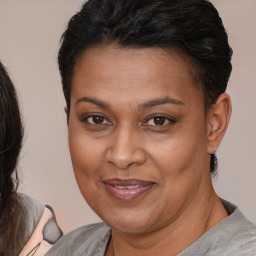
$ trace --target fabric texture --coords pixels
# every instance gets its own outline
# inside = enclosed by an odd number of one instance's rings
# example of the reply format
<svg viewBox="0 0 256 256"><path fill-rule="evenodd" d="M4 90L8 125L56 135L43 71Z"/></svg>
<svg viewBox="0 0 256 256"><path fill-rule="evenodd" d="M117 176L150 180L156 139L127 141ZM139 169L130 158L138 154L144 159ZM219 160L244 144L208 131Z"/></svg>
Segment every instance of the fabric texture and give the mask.
<svg viewBox="0 0 256 256"><path fill-rule="evenodd" d="M222 200L223 204L230 215L225 219L216 225L199 238L191 245L177 256L256 256L256 226L246 219L237 207L226 201ZM96 223L79 228L66 235L55 244L45 256L57 256L61 255L70 256L103 256L106 250L111 234L111 229L104 223Z"/></svg>
<svg viewBox="0 0 256 256"><path fill-rule="evenodd" d="M20 197L27 212L25 223L26 223L26 231L24 236L26 243L24 247L20 252L19 256L43 256L62 235L63 234L61 230L57 224L55 216L53 209L49 206L45 206L38 201L24 194L19 194Z"/></svg>

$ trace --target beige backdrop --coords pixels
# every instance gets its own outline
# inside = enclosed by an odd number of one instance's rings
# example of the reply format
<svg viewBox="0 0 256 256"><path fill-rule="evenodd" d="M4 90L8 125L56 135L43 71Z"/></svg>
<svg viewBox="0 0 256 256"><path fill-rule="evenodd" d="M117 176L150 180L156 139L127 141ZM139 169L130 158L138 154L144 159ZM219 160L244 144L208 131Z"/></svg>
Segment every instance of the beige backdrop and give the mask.
<svg viewBox="0 0 256 256"><path fill-rule="evenodd" d="M20 164L21 176L21 183L20 190L54 207L59 221L65 232L79 226L99 220L86 204L79 192L73 174L68 150L66 121L63 108L65 104L61 89L61 85L56 62L59 40L68 20L81 4L83 0L0 0L0 58L7 66L18 91L22 108L26 130L26 136ZM233 71L228 90L232 98L233 104L233 114L229 129L221 147L217 152L219 160L219 175L214 181L216 189L220 196L238 205L249 219L256 223L256 174L255 170L256 148L256 117L255 113L256 79L256 33L255 24L256 0L215 0L214 2L222 17L230 36L230 43L234 50Z"/></svg>

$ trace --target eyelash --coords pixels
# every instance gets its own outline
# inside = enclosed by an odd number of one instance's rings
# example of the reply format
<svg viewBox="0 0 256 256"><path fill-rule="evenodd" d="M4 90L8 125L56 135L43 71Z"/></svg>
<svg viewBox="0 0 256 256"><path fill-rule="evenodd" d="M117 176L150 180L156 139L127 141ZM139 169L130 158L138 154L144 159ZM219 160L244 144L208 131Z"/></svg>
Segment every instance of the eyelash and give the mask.
<svg viewBox="0 0 256 256"><path fill-rule="evenodd" d="M168 117L163 114L154 114L149 117L146 122L143 123L142 126L149 126L164 127L171 124L175 124L176 122L176 120L172 118ZM102 125L109 126L113 124L102 115L98 114L92 114L88 116L86 116L80 119L81 122L86 122L90 124L91 125ZM98 118L99 121L103 120L102 121L101 123L96 123L97 119L91 122L88 120L91 118ZM151 120L160 122L160 124L149 124L149 123ZM170 123L166 124L166 122L167 121ZM158 121L157 119L158 117Z"/></svg>
<svg viewBox="0 0 256 256"><path fill-rule="evenodd" d="M91 125L112 125L111 122L106 119L103 115L97 114L91 114L91 115L83 117L79 120L82 122L86 122L90 124ZM96 119L95 121L94 119L94 123L92 122L87 121L91 118L93 118L91 119L96 118L104 120L102 121L105 122L107 121L107 123L97 123L99 124L95 123Z"/></svg>
<svg viewBox="0 0 256 256"><path fill-rule="evenodd" d="M147 121L143 123L143 126L152 126L160 127L164 127L168 125L175 124L176 122L177 121L173 118L167 117L166 115L162 114L156 114L154 115L153 115L147 119ZM161 119L163 119L164 123L162 124L156 125L158 124L149 124L147 125L147 123L149 123L150 120L156 121L156 120L153 119L157 119L155 118L160 118L160 120L157 121L161 121L162 121ZM166 122L167 121L170 123L166 124Z"/></svg>

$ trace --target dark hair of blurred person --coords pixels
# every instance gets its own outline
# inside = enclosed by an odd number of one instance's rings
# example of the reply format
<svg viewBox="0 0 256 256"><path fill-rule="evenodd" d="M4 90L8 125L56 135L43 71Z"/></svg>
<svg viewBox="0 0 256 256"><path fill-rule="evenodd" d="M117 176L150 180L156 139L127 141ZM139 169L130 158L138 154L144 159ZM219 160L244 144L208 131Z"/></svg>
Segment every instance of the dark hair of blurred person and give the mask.
<svg viewBox="0 0 256 256"><path fill-rule="evenodd" d="M32 255L36 256L46 252L62 235L62 230L58 227L53 209L49 206L45 205L26 195L17 192L19 182L17 168L20 153L22 145L23 133L23 126L16 92L13 84L9 77L6 69L0 61L0 256L17 256Z"/></svg>
<svg viewBox="0 0 256 256"><path fill-rule="evenodd" d="M0 62L0 251L5 252L4 255L17 255L17 248L21 247L24 239L25 225L24 221L26 212L21 200L17 194L18 181L17 166L20 151L22 146L23 132L22 120L21 118L18 101L15 89L4 66Z"/></svg>

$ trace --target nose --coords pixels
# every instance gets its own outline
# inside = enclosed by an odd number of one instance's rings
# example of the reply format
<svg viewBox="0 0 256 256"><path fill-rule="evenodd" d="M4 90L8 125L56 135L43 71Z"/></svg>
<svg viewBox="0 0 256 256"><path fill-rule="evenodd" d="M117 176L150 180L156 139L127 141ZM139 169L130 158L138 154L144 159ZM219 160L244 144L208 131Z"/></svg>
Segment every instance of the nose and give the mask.
<svg viewBox="0 0 256 256"><path fill-rule="evenodd" d="M120 169L126 169L134 165L134 166L143 164L146 160L146 154L142 146L140 135L131 129L127 127L125 128L121 128L117 131L115 133L112 139L111 145L108 149L107 154L107 161L115 166Z"/></svg>

